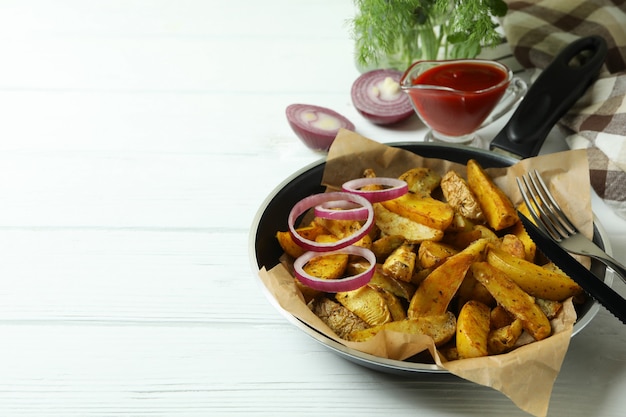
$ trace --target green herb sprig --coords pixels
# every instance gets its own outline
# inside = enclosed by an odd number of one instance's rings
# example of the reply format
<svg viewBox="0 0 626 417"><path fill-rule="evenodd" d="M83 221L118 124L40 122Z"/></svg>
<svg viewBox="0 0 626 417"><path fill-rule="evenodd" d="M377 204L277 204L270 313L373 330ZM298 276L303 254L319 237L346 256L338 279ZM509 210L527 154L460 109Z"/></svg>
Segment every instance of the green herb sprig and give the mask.
<svg viewBox="0 0 626 417"><path fill-rule="evenodd" d="M507 11L507 4L502 0L353 0L357 9L357 14L351 21L351 31L356 44L356 58L358 63L364 67L382 65L403 70L417 59L433 59L472 58L478 55L483 47L497 45L501 40L501 35L497 30L498 24L494 18L504 16Z"/></svg>

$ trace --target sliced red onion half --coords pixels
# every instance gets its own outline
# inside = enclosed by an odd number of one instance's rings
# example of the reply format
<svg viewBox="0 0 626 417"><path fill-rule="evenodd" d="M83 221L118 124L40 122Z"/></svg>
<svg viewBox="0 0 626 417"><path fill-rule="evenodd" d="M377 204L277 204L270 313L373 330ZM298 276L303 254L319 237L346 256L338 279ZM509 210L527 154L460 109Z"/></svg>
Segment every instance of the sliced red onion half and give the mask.
<svg viewBox="0 0 626 417"><path fill-rule="evenodd" d="M360 195L372 203L394 199L400 197L408 192L408 184L404 181L399 179L387 177L374 177L372 178L360 178L348 181L342 185L342 189L347 193ZM362 190L363 187L373 185L382 186L386 188L371 190Z"/></svg>
<svg viewBox="0 0 626 417"><path fill-rule="evenodd" d="M298 137L311 149L321 151L327 151L330 147L336 136L340 128L354 131L355 127L353 123L340 114L330 109L318 106L303 104L290 104L286 110L286 116L291 127Z"/></svg>
<svg viewBox="0 0 626 417"><path fill-rule="evenodd" d="M331 292L331 293L355 290L367 284L371 279L375 271L376 259L374 253L370 250L362 247L354 246L349 246L339 250L321 253L312 251L306 252L294 261L294 271L297 279L307 286L313 289L325 292ZM313 276L305 272L303 268L310 260L316 257L323 256L334 255L335 254L344 254L360 256L366 259L369 263L369 267L364 271L356 275L344 278L336 279L324 279Z"/></svg>
<svg viewBox="0 0 626 417"><path fill-rule="evenodd" d="M364 73L356 79L352 86L351 93L352 100L355 107L363 116L375 124L384 125L396 123L406 119L414 114L414 110L407 94L402 91L399 83L403 74L402 72L390 69L379 69Z"/></svg>
<svg viewBox="0 0 626 417"><path fill-rule="evenodd" d="M315 207L314 212L316 217L332 220L366 220L369 213L368 208L358 204L345 200L341 200L337 201L331 201L323 203Z"/></svg>
<svg viewBox="0 0 626 417"><path fill-rule="evenodd" d="M365 198L355 194L344 192L331 192L327 193L316 194L305 198L298 202L291 210L288 219L288 226L292 237L296 243L303 248L310 251L321 252L332 251L347 247L358 241L369 232L374 222L374 212L371 203ZM322 243L313 241L302 237L295 229L295 223L300 215L312 208L328 202L338 201L343 200L354 203L366 208L368 213L365 222L359 230L352 234L335 242L326 242Z"/></svg>

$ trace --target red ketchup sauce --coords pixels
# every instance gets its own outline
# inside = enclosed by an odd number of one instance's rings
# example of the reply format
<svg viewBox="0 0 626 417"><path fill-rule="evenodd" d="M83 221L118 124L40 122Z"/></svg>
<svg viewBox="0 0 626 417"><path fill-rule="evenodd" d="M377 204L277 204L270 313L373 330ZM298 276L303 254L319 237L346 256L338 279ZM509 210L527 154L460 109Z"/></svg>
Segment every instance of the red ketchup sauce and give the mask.
<svg viewBox="0 0 626 417"><path fill-rule="evenodd" d="M436 66L425 71L411 80L413 86L419 85L442 86L451 88L456 91L445 91L434 89L411 88L407 90L419 114L425 123L434 130L442 134L455 137L469 134L477 130L502 97L508 85L508 73L501 68L488 63L474 62L451 62Z"/></svg>

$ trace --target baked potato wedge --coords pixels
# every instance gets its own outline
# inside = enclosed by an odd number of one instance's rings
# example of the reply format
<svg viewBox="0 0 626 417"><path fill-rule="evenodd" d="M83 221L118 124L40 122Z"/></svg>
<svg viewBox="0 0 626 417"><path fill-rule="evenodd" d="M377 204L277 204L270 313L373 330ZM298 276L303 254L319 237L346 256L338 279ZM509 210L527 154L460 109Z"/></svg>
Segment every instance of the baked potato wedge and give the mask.
<svg viewBox="0 0 626 417"><path fill-rule="evenodd" d="M315 277L327 279L337 279L344 276L349 260L349 255L345 254L339 254L325 255L321 251L319 255L311 259L303 266L303 270L309 274ZM339 240L335 237L330 235L320 235L316 238L316 242L324 243L327 242L333 242Z"/></svg>
<svg viewBox="0 0 626 417"><path fill-rule="evenodd" d="M379 292L385 300L393 321L397 321L406 319L406 311L402 303L398 297L391 293L386 291L381 291Z"/></svg>
<svg viewBox="0 0 626 417"><path fill-rule="evenodd" d="M421 283L417 289L410 302L407 314L408 319L414 319L421 316L438 315L444 314L447 310L449 304L463 280L474 259L472 255L461 252L450 257L442 264L431 272Z"/></svg>
<svg viewBox="0 0 626 417"><path fill-rule="evenodd" d="M472 230L477 223L473 221L455 211L452 222L451 223L446 230L446 233L453 232L464 232Z"/></svg>
<svg viewBox="0 0 626 417"><path fill-rule="evenodd" d="M440 346L448 342L454 337L456 329L456 317L451 312L447 312L440 315L423 316L413 319L409 319L398 321L394 321L380 325L352 332L347 338L352 341L366 341L383 330L397 332L412 334L420 334L428 336L432 338L436 346Z"/></svg>
<svg viewBox="0 0 626 417"><path fill-rule="evenodd" d="M442 230L433 228L406 218L387 209L379 203L373 205L377 227L386 235L397 235L401 236L409 243L419 243L426 240L433 240L438 241L442 239L445 233Z"/></svg>
<svg viewBox="0 0 626 417"><path fill-rule="evenodd" d="M440 241L460 250L465 248L473 242L481 238L482 234L479 229L473 228L469 230L457 231L446 233Z"/></svg>
<svg viewBox="0 0 626 417"><path fill-rule="evenodd" d="M480 238L483 238L488 240L494 242L498 241L499 239L498 235L491 229L488 227L484 225L479 224L474 227L474 230L478 231L480 235Z"/></svg>
<svg viewBox="0 0 626 417"><path fill-rule="evenodd" d="M523 329L521 320L517 319L507 325L493 330L489 333L487 341L488 347L488 353L491 355L499 354L507 352L513 349L515 345L522 333Z"/></svg>
<svg viewBox="0 0 626 417"><path fill-rule="evenodd" d="M486 287L500 305L516 318L521 320L523 328L536 340L542 340L551 335L551 326L549 321L541 309L535 302L534 298L529 295L510 279L503 272L486 262L477 262L471 265L472 272L475 278Z"/></svg>
<svg viewBox="0 0 626 417"><path fill-rule="evenodd" d="M415 290L415 286L411 283L398 280L386 275L382 271L382 265L377 264L374 274L368 285L369 285L392 294L409 302Z"/></svg>
<svg viewBox="0 0 626 417"><path fill-rule="evenodd" d="M470 268L457 292L458 312L468 301L473 300L480 302L488 306L494 306L495 302L494 298L484 286L474 278Z"/></svg>
<svg viewBox="0 0 626 417"><path fill-rule="evenodd" d="M514 321L514 317L511 316L501 305L497 305L491 310L490 315L490 326L492 330L504 327L510 325Z"/></svg>
<svg viewBox="0 0 626 417"><path fill-rule="evenodd" d="M465 218L481 222L484 218L480 203L467 183L459 174L452 170L446 173L442 178L440 184L444 197L450 206L458 213Z"/></svg>
<svg viewBox="0 0 626 417"><path fill-rule="evenodd" d="M563 273L548 269L512 255L498 248L489 248L487 255L487 262L504 273L521 288L526 292L534 297L557 301L562 301L572 296L578 295L582 292L582 288L574 281L569 277Z"/></svg>
<svg viewBox="0 0 626 417"><path fill-rule="evenodd" d="M508 196L495 184L479 163L476 160L472 159L467 162L467 181L469 186L478 199L481 208L486 220L490 227L496 231L504 229L513 225L519 220L517 212Z"/></svg>
<svg viewBox="0 0 626 417"><path fill-rule="evenodd" d="M416 167L405 172L398 177L407 183L408 189L411 193L422 196L430 196L433 191L439 186L442 177L437 173L429 168L425 167Z"/></svg>
<svg viewBox="0 0 626 417"><path fill-rule="evenodd" d="M418 248L417 256L421 268L434 268L438 266L442 263L449 257L459 252L458 250L444 243L431 241L423 241Z"/></svg>
<svg viewBox="0 0 626 417"><path fill-rule="evenodd" d="M387 275L399 280L406 282L411 282L411 280L415 266L417 255L413 249L413 245L409 244L403 244L395 250L392 253L384 262L382 266L382 272Z"/></svg>
<svg viewBox="0 0 626 417"><path fill-rule="evenodd" d="M510 234L506 234L500 238L497 247L505 252L509 253L511 255L519 258L526 259L526 249L524 243L516 235Z"/></svg>
<svg viewBox="0 0 626 417"><path fill-rule="evenodd" d="M423 196L409 192L400 197L380 203L390 211L414 221L435 229L444 230L452 223L454 215L454 211L450 205L446 203L428 196Z"/></svg>
<svg viewBox="0 0 626 417"><path fill-rule="evenodd" d="M526 230L521 222L518 222L510 228L509 232L517 237L522 243L524 247L525 254L524 259L530 262L534 262L535 260L537 249L536 243L531 239Z"/></svg>
<svg viewBox="0 0 626 417"><path fill-rule="evenodd" d="M289 231L277 231L276 237L283 251L295 259L300 256L306 251L294 241ZM309 240L314 241L319 235L327 233L325 229L321 226L314 223L309 226L307 226L296 228L296 232L301 236Z"/></svg>
<svg viewBox="0 0 626 417"><path fill-rule="evenodd" d="M361 228L361 224L357 221L349 220L340 220L330 219L315 217L313 222L317 225L322 227L326 230L328 234L335 236L340 239L345 237L354 233Z"/></svg>
<svg viewBox="0 0 626 417"><path fill-rule="evenodd" d="M319 297L309 301L308 306L312 312L317 316L337 334L341 338L346 339L352 332L365 329L370 327L368 324L342 305L326 297Z"/></svg>
<svg viewBox="0 0 626 417"><path fill-rule="evenodd" d="M351 291L336 293L335 298L339 303L351 311L365 322L371 326L377 325L392 321L392 316L388 306L387 301L381 290L366 285L358 289Z"/></svg>
<svg viewBox="0 0 626 417"><path fill-rule="evenodd" d="M378 262L382 263L393 251L405 243L405 237L398 235L385 235L373 240L370 248L375 255Z"/></svg>
<svg viewBox="0 0 626 417"><path fill-rule="evenodd" d="M563 305L562 302L542 299L540 298L536 298L536 302L542 310L549 320L555 318L561 310Z"/></svg>
<svg viewBox="0 0 626 417"><path fill-rule="evenodd" d="M459 313L457 321L456 336L456 343L458 355L460 359L488 356L488 338L490 330L490 308L484 304L474 300L471 300L464 304Z"/></svg>

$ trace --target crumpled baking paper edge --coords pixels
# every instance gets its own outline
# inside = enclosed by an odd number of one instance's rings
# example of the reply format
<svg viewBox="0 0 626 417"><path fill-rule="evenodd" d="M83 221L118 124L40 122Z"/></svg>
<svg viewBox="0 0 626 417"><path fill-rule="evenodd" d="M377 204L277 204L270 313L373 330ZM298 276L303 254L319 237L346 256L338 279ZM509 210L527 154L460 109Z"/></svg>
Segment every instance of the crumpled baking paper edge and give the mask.
<svg viewBox="0 0 626 417"><path fill-rule="evenodd" d="M381 332L367 342L351 342L341 339L306 306L304 298L295 284L292 274L280 263L269 272L263 268L259 271L260 278L273 298L285 312L294 316L326 336L350 348L380 357L403 360L425 350L429 351L437 365L462 378L498 390L508 397L521 409L537 417L546 417L553 386L568 348L576 316L573 304L568 300L559 316L552 321L553 335L542 341L532 343L505 354L446 362L437 352L431 339L421 335L408 335L396 332ZM590 236L593 229L593 219L586 154L584 150L572 150L522 160L508 168L486 169L497 185L504 189L514 203L519 204L522 200L514 178L535 167L547 181L564 209L575 221L584 234ZM341 130L330 149L322 182L330 188L336 188L347 180L358 177L364 168L374 168L379 176L396 176L411 167L423 165L434 167L441 165L446 169L455 168L465 176L464 166L445 161L423 158L408 151L382 144L347 130ZM355 176L352 170L356 167L361 172Z"/></svg>

